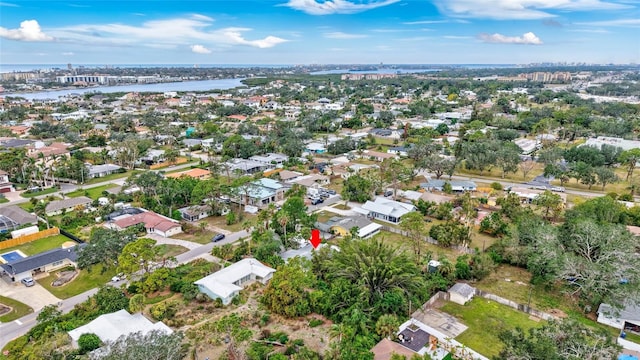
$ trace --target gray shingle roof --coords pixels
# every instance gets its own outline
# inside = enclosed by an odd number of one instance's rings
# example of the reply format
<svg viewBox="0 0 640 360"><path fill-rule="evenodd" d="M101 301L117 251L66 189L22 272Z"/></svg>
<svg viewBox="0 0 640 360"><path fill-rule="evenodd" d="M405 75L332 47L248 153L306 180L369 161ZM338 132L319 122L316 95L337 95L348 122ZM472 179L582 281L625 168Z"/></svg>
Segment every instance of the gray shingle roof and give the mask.
<svg viewBox="0 0 640 360"><path fill-rule="evenodd" d="M65 249L59 248L51 250L32 256L17 260L4 264L0 265L4 270L10 274L17 274L33 270L57 261L68 259L75 262L77 259L77 250L86 244L82 244L77 246Z"/></svg>
<svg viewBox="0 0 640 360"><path fill-rule="evenodd" d="M37 222L37 217L34 215L27 212L21 208L15 205L12 205L0 208L0 214L12 220L20 225L28 224Z"/></svg>
<svg viewBox="0 0 640 360"><path fill-rule="evenodd" d="M461 295L466 298L471 296L475 294L475 288L474 288L469 285L465 283L455 283L449 290L449 292L456 293L460 294Z"/></svg>
<svg viewBox="0 0 640 360"><path fill-rule="evenodd" d="M81 205L91 204L94 200L84 196L74 198L68 198L63 200L53 201L46 206L46 212L48 213L70 208Z"/></svg>

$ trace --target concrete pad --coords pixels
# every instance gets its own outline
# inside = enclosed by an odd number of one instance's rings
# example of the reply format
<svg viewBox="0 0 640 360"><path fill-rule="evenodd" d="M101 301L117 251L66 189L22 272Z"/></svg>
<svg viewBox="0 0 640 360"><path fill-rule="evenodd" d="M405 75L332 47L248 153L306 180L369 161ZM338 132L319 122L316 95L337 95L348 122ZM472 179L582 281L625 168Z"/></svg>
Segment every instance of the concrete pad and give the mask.
<svg viewBox="0 0 640 360"><path fill-rule="evenodd" d="M429 308L425 310L420 309L413 314L412 317L421 322L435 329L452 338L456 337L466 330L468 327L460 322L453 316L435 309Z"/></svg>
<svg viewBox="0 0 640 360"><path fill-rule="evenodd" d="M56 297L46 290L46 289L36 282L35 286L27 287L20 282L14 283L8 283L4 277L0 281L0 293L4 296L21 302L33 308L34 312L36 312L43 308L44 306L58 303L62 300Z"/></svg>

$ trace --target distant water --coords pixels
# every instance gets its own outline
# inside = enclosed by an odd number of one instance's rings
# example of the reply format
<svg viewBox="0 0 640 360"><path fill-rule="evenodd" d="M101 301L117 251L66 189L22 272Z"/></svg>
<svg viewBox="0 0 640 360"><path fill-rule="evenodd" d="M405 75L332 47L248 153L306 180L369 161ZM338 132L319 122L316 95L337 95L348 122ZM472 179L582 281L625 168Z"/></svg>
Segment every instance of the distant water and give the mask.
<svg viewBox="0 0 640 360"><path fill-rule="evenodd" d="M90 92L110 93L117 92L156 92L179 91L205 91L219 89L229 89L242 86L241 79L220 79L216 80L190 81L166 83L126 85L120 86L99 86L86 88L22 93L0 93L3 96L13 96L22 97L29 100L58 99L59 97L71 94L83 94Z"/></svg>
<svg viewBox="0 0 640 360"><path fill-rule="evenodd" d="M389 68L378 68L359 70L357 65L354 69L343 67L339 69L335 69L312 72L309 74L314 75L341 74L404 74L417 73L442 71L448 69L468 69L503 68L510 68L517 67L517 65L509 64L472 64L450 65L443 64L441 65L436 65L432 68L412 68L408 65L407 67Z"/></svg>
<svg viewBox="0 0 640 360"><path fill-rule="evenodd" d="M265 68L284 68L294 66L292 65L275 65L253 64L180 64L72 64L74 69L81 67L93 69L110 67L111 68L254 68L258 67ZM13 72L20 72L42 70L61 69L66 71L68 64L0 64L0 73Z"/></svg>

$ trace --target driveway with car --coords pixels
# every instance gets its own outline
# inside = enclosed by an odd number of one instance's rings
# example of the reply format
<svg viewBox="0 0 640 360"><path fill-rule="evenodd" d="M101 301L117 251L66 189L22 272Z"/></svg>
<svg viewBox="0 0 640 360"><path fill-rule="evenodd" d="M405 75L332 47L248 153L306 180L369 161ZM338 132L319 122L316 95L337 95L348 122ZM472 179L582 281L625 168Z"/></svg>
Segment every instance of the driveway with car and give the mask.
<svg viewBox="0 0 640 360"><path fill-rule="evenodd" d="M33 308L34 312L42 309L45 305L55 304L62 301L56 297L46 290L46 289L36 282L33 286L28 287L21 283L12 284L7 282L6 277L3 277L0 281L0 293L4 296L21 302Z"/></svg>

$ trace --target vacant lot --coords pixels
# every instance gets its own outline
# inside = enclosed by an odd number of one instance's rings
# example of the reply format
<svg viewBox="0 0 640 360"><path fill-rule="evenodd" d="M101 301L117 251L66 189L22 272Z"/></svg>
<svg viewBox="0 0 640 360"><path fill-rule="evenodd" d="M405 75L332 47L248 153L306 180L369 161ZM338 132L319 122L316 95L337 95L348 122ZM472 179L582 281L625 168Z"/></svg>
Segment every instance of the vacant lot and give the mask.
<svg viewBox="0 0 640 360"><path fill-rule="evenodd" d="M47 277L37 280L38 282L55 296L61 299L67 299L91 289L105 285L116 273L116 269L112 267L110 268L104 268L103 265L96 265L89 269L90 270L84 269L80 270L80 274L76 276L73 280L62 286L54 287L50 284L57 278L54 273Z"/></svg>
<svg viewBox="0 0 640 360"><path fill-rule="evenodd" d="M0 296L0 304L8 306L12 308L12 311L4 315L0 316L0 322L5 323L15 320L24 316L34 311L33 309L27 305L12 299L6 297Z"/></svg>
<svg viewBox="0 0 640 360"><path fill-rule="evenodd" d="M493 358L497 356L501 350L503 345L497 336L503 331L513 329L519 327L526 331L533 327L541 326L544 322L537 322L529 319L529 315L506 306L486 299L477 297L463 306L448 301L440 310L450 314L461 320L469 328L464 332L454 339L474 350L488 357Z"/></svg>
<svg viewBox="0 0 640 360"><path fill-rule="evenodd" d="M110 188L118 186L114 184L109 184L87 189L79 189L75 191L66 194L66 196L71 198L75 197L86 196L94 200L104 196L103 192Z"/></svg>
<svg viewBox="0 0 640 360"><path fill-rule="evenodd" d="M63 235L56 235L45 238L40 239L24 244L6 249L0 250L0 253L10 252L13 251L18 250L22 251L25 255L29 255L29 256L41 253L50 250L61 247L62 244L68 241L74 241Z"/></svg>

